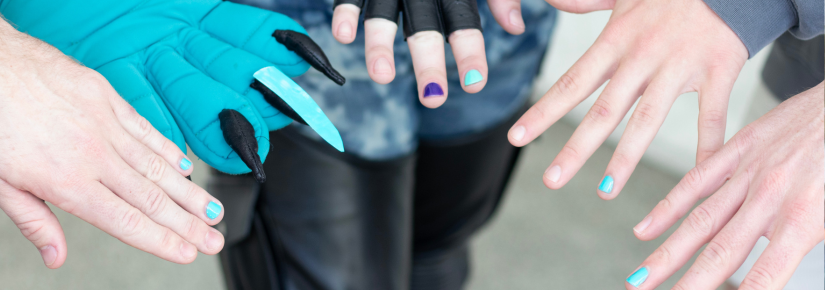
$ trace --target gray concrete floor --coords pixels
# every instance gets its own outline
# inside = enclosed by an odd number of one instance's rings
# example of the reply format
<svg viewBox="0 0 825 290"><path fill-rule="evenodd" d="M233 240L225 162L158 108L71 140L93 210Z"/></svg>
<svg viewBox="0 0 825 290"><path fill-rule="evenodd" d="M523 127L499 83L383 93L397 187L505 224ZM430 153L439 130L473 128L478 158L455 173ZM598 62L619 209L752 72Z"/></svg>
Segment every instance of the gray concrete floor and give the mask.
<svg viewBox="0 0 825 290"><path fill-rule="evenodd" d="M662 238L649 242L637 241L631 230L675 184L678 178L644 164L639 166L621 195L612 201L603 201L596 196L595 190L614 148L603 145L565 188L555 191L545 188L541 181L541 174L573 132L574 126L562 123L553 127L537 141L527 147L508 190L507 197L494 220L473 242L473 273L467 289L623 289L624 278L662 242ZM56 271L45 268L37 251L19 232L5 214L0 219L0 289L200 289L224 289L217 257L202 255L191 265L177 265L129 247L85 222L60 210L54 209L67 235L69 255L65 265ZM194 176L196 182L202 182L205 166L201 162ZM666 289L675 282L675 278L665 283Z"/></svg>

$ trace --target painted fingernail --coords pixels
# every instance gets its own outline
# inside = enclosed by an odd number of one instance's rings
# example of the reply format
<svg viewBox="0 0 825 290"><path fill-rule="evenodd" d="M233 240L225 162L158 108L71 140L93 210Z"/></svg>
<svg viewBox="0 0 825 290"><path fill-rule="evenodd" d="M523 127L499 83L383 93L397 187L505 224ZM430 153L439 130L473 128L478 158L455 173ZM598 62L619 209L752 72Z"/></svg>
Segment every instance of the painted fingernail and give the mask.
<svg viewBox="0 0 825 290"><path fill-rule="evenodd" d="M207 216L211 219L214 219L218 217L222 210L222 207L218 204L212 201L210 201L206 208L206 212Z"/></svg>
<svg viewBox="0 0 825 290"><path fill-rule="evenodd" d="M642 267L635 272L629 277L628 277L626 281L635 287L639 287L645 281L649 274L648 270L646 267Z"/></svg>
<svg viewBox="0 0 825 290"><path fill-rule="evenodd" d="M473 70L468 71L465 75L464 81L464 85L467 86L480 82L483 78L481 74L478 70L473 69Z"/></svg>
<svg viewBox="0 0 825 290"><path fill-rule="evenodd" d="M56 249L53 246L49 245L41 248L39 250L43 260L46 266L48 266L52 265L56 261L57 255Z"/></svg>
<svg viewBox="0 0 825 290"><path fill-rule="evenodd" d="M222 246L223 242L223 239L221 234L215 229L210 229L207 233L205 238L206 244L207 249L213 250L218 249Z"/></svg>
<svg viewBox="0 0 825 290"><path fill-rule="evenodd" d="M652 218L651 216L647 216L638 224L632 229L637 233L640 234L651 224Z"/></svg>
<svg viewBox="0 0 825 290"><path fill-rule="evenodd" d="M526 131L525 127L521 125L520 125L511 129L510 134L512 138L516 141L521 141L525 135Z"/></svg>
<svg viewBox="0 0 825 290"><path fill-rule="evenodd" d="M187 242L182 242L180 248L180 252L183 258L187 260L191 259L196 253L197 250L195 246Z"/></svg>
<svg viewBox="0 0 825 290"><path fill-rule="evenodd" d="M180 164L179 165L182 170L187 170L192 167L192 163L189 159L184 157L180 162Z"/></svg>
<svg viewBox="0 0 825 290"><path fill-rule="evenodd" d="M443 91L441 87L438 83L432 82L428 84L427 84L424 89L424 97L438 96L442 96L444 95Z"/></svg>
<svg viewBox="0 0 825 290"><path fill-rule="evenodd" d="M518 27L524 27L524 23L519 10L515 9L512 9L509 16L509 21L511 25Z"/></svg>
<svg viewBox="0 0 825 290"><path fill-rule="evenodd" d="M384 74L388 74L392 72L392 70L389 61L388 61L384 58L380 58L375 62L374 67L374 69L375 73Z"/></svg>
<svg viewBox="0 0 825 290"><path fill-rule="evenodd" d="M609 176L605 176L598 188L601 191L609 194L612 190L614 181L612 177L608 175Z"/></svg>
<svg viewBox="0 0 825 290"><path fill-rule="evenodd" d="M343 22L339 25L338 32L338 36L342 38L346 38L347 39L351 37L352 33L352 29L349 23L347 22Z"/></svg>
<svg viewBox="0 0 825 290"><path fill-rule="evenodd" d="M556 165L554 165L547 170L546 174L547 178L553 182L558 182L559 179L561 174L561 170L560 166Z"/></svg>

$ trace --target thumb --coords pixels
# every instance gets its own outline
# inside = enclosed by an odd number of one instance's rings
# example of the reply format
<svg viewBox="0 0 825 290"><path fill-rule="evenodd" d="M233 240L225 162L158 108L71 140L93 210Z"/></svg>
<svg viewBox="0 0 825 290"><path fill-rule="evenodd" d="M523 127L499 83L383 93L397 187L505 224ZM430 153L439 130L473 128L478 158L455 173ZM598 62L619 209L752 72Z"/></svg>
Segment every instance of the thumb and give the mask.
<svg viewBox="0 0 825 290"><path fill-rule="evenodd" d="M10 185L4 181L0 179L0 208L7 214L20 230L23 235L34 244L39 251L47 268L55 269L61 267L65 260L67 255L67 248L64 234L57 218L44 201L27 192L22 191Z"/></svg>
<svg viewBox="0 0 825 290"><path fill-rule="evenodd" d="M558 9L566 12L575 13L587 13L600 10L608 10L613 9L616 0L544 0L551 5Z"/></svg>

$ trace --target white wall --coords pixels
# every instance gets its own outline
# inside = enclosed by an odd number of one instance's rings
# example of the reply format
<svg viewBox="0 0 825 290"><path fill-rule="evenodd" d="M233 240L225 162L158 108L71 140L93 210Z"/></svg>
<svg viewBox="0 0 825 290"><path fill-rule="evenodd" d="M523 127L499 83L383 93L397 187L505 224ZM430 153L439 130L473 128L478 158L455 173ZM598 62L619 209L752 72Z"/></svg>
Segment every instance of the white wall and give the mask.
<svg viewBox="0 0 825 290"><path fill-rule="evenodd" d="M697 138L697 127L698 105L696 93L690 93L682 96L675 102L665 122L642 160L674 174L681 176L694 166ZM595 40L608 21L611 11L602 11L581 15L561 12L550 48L536 84L533 97L537 100L552 86L559 77L579 59ZM745 125L742 121L749 106L752 97L760 81L759 75L770 47L763 50L746 63L733 89L730 100L726 133L726 137L730 138ZM602 86L592 95L564 117L563 121L578 125L605 86ZM608 139L607 143L617 144L632 112L626 115L624 120Z"/></svg>

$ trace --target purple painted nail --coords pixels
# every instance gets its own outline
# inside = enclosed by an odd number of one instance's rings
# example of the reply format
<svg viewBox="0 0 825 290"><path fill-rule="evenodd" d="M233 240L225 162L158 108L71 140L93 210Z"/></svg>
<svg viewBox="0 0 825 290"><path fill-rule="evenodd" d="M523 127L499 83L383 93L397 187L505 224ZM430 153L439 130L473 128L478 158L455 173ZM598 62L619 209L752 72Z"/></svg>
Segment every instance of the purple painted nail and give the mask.
<svg viewBox="0 0 825 290"><path fill-rule="evenodd" d="M438 83L433 82L428 84L427 84L424 89L424 97L439 96L443 96L444 94L442 89Z"/></svg>

